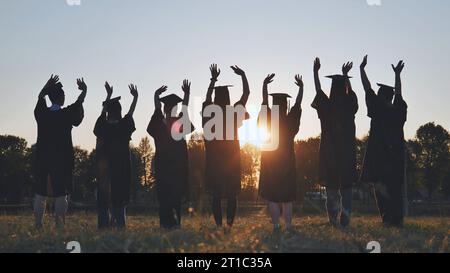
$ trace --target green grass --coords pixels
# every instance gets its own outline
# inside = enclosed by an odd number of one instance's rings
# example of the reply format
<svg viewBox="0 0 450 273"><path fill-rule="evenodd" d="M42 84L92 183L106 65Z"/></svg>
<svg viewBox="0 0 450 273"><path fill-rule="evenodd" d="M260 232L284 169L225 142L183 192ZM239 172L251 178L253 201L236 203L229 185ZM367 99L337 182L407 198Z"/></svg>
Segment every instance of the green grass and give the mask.
<svg viewBox="0 0 450 273"><path fill-rule="evenodd" d="M232 232L228 234L216 229L210 217L183 218L183 230L164 231L159 228L158 218L154 216L128 216L128 231L96 231L96 215L92 214L77 213L68 217L65 231L54 230L52 219L47 216L44 231L35 231L32 215L0 216L0 252L67 252L66 243L70 241L79 241L83 252L174 252L178 253L191 252L314 252L364 252L368 241L380 241L382 252L450 252L450 218L435 218L429 217L407 218L404 229L386 228L382 226L378 218L373 216L357 216L353 218L351 226L346 229L334 228L328 225L325 216L296 217L294 221L295 230L273 234L269 218L264 211L237 218Z"/></svg>

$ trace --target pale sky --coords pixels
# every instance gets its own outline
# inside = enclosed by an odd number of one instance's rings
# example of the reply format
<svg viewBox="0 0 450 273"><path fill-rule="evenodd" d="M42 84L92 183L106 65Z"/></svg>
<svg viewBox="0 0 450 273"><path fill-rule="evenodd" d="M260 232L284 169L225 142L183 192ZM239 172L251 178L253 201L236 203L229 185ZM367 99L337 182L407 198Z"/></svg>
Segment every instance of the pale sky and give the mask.
<svg viewBox="0 0 450 273"><path fill-rule="evenodd" d="M343 62L354 61L356 66L350 73L353 77L352 84L359 98L360 109L356 116L357 136L367 135L370 121L366 114L363 91L359 75L359 65L365 53L370 54L367 72L372 83L381 82L394 85L394 75L390 65L402 58L406 64L403 74L403 93L409 109L405 132L408 138L412 137L419 126L432 120L450 129L449 85L450 45L449 31L450 21L450 1L400 0L382 0L380 6L369 6L366 0L317 0L313 1L289 0L272 1L254 0L171 0L159 1L137 0L81 0L80 6L69 6L65 0L2 0L0 11L0 134L11 134L23 137L31 144L36 141L36 127L33 112L39 91L52 73L59 75L66 92L66 105L75 100L79 93L76 87L76 77L84 77L89 89L85 104L85 118L81 126L73 130L74 144L91 150L96 143L92 132L95 121L101 110L101 103L105 98L104 81L108 80L114 87L116 95L122 95L122 107L127 111L132 99L126 85L134 82L138 87L140 95L135 117L137 130L133 136L133 145L147 134L145 130L153 110L153 93L160 85L169 85L169 93L182 94L180 87L184 77L192 81L191 115L197 128L202 129L199 120L199 105L204 97L210 78L208 67L214 61L223 70L217 85L234 84L231 90L233 102L238 99L242 90L240 79L228 66L237 64L246 71L251 87L249 106L253 119L248 126L252 128L261 99L262 80L269 73L277 73L275 80L269 87L272 92L286 92L295 97L298 88L294 85L294 74L302 74L305 82L305 93L299 138L303 139L320 134L320 124L315 112L310 106L314 96L312 65L314 57L319 56L322 61L322 88L329 93L330 82L324 75L340 73Z"/></svg>

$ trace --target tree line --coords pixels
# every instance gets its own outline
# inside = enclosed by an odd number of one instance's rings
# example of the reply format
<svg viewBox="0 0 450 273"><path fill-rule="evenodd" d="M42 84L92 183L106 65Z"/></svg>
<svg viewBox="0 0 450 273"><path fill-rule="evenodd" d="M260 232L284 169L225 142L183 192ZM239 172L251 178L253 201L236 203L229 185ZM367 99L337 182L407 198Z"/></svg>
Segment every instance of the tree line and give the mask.
<svg viewBox="0 0 450 273"><path fill-rule="evenodd" d="M450 199L450 134L445 128L434 123L427 123L418 129L414 138L407 141L406 173L407 181L407 194L409 201L417 200L432 201ZM0 203L7 204L16 204L30 201L33 195L33 180L35 160L35 145L29 147L27 141L21 137L10 135L0 135ZM143 137L138 145L131 147L132 173L131 202L141 204L156 204L155 181L153 174L153 163L154 150L148 137ZM318 179L318 161L320 138L314 137L306 140L296 140L295 146L296 163L299 201L304 200L306 193L322 191ZM96 199L96 179L95 150L89 151L75 146L74 190L71 196L71 201L86 204L94 204ZM193 136L188 142L189 168L189 197L187 201L201 206L207 197L204 190L204 168L205 156L203 140L197 136ZM239 198L243 201L257 201L260 157L259 149L255 145L247 144L241 148L242 178L242 191ZM367 137L357 140L357 167L360 171L365 151Z"/></svg>

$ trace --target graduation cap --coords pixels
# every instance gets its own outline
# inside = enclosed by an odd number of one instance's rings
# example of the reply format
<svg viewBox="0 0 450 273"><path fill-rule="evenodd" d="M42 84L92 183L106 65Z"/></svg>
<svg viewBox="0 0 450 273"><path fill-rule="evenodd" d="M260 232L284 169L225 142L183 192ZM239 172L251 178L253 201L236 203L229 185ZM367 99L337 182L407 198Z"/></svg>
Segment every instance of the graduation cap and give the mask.
<svg viewBox="0 0 450 273"><path fill-rule="evenodd" d="M325 77L332 79L333 81L336 80L338 81L342 81L352 78L351 76L341 75L339 74L335 74L337 75L329 75Z"/></svg>
<svg viewBox="0 0 450 273"><path fill-rule="evenodd" d="M232 85L227 85L223 86L217 86L214 88L215 92L214 103L221 106L230 105L229 87L232 87Z"/></svg>
<svg viewBox="0 0 450 273"><path fill-rule="evenodd" d="M120 96L110 99L104 101L102 105L107 107L108 108L115 105L120 104L119 102L121 98L121 96Z"/></svg>
<svg viewBox="0 0 450 273"><path fill-rule="evenodd" d="M378 92L379 95L387 97L389 99L391 99L395 92L395 87L394 87L387 85L379 83L376 84L380 87L380 88Z"/></svg>
<svg viewBox="0 0 450 273"><path fill-rule="evenodd" d="M288 94L282 93L273 93L269 95L272 96L273 101L272 104L275 105L287 105L287 99L292 97Z"/></svg>
<svg viewBox="0 0 450 273"><path fill-rule="evenodd" d="M175 106L179 103L183 101L180 97L175 94L170 94L172 95L168 95L162 98L160 98L160 101L166 106L171 108Z"/></svg>

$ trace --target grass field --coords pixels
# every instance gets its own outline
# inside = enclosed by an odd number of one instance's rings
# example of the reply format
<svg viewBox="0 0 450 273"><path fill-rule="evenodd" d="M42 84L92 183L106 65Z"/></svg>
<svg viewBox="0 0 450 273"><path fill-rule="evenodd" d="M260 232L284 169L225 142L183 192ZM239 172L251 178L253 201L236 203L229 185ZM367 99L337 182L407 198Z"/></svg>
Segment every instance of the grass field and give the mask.
<svg viewBox="0 0 450 273"><path fill-rule="evenodd" d="M79 241L82 252L206 252L319 252L364 252L369 241L378 241L381 245L381 252L450 252L450 218L407 218L404 229L386 228L382 226L378 218L373 216L357 216L353 218L351 226L346 229L334 228L328 225L325 216L296 217L294 221L295 230L289 232L273 233L269 219L265 212L261 211L237 218L234 229L228 235L214 227L212 218L206 217L183 218L183 230L164 231L159 228L157 216L128 216L128 231L109 231L99 232L96 228L96 214L77 213L68 217L65 231L54 230L52 219L47 217L44 231L36 231L33 227L33 219L31 214L14 216L6 215L0 216L0 252L67 252L66 243L70 241Z"/></svg>

